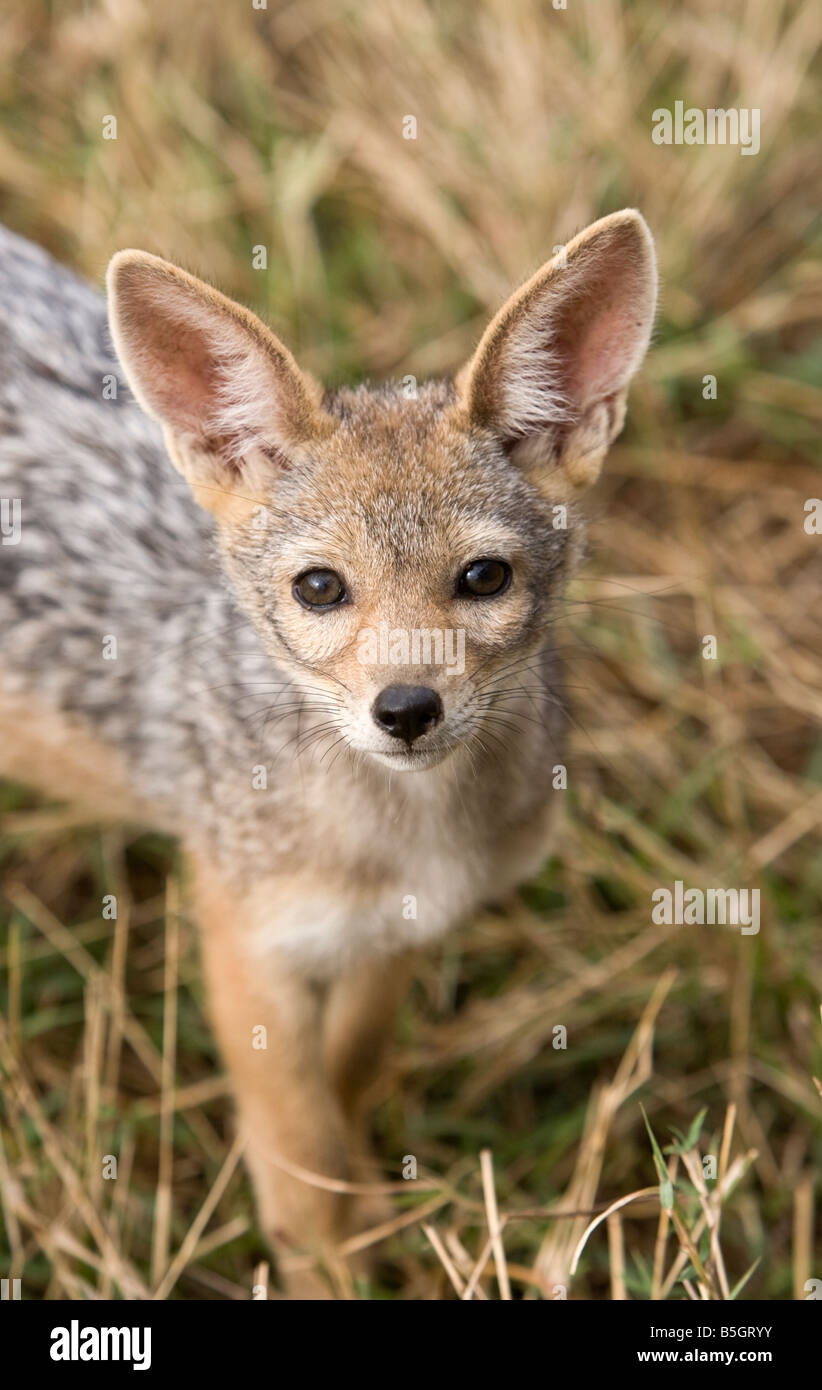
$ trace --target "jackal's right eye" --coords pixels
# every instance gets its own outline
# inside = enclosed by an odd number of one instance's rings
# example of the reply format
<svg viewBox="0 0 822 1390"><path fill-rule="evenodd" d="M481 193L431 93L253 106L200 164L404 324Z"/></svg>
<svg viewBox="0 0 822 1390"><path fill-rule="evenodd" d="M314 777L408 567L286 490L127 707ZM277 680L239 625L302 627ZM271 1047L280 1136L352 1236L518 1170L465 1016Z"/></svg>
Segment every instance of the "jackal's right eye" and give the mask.
<svg viewBox="0 0 822 1390"><path fill-rule="evenodd" d="M345 601L347 595L343 581L336 572L324 569L313 569L305 572L295 580L292 589L294 597L306 608L325 609L336 606Z"/></svg>

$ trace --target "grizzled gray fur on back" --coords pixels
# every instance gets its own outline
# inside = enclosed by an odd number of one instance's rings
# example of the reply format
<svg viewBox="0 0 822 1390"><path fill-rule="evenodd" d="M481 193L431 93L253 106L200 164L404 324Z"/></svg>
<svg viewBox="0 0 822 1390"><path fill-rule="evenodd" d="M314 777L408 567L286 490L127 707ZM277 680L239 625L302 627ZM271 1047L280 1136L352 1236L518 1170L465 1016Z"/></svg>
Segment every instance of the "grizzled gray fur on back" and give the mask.
<svg viewBox="0 0 822 1390"><path fill-rule="evenodd" d="M22 541L0 550L0 622L3 634L3 681L12 691L38 690L49 703L91 722L98 735L126 754L146 798L169 807L169 828L177 828L183 802L203 796L225 775L227 744L246 770L255 762L259 744L244 718L225 724L231 700L207 689L213 682L256 678L273 683L279 679L227 587L213 553L211 520L195 503L185 482L169 464L160 429L135 404L112 350L103 296L34 245L0 226L0 497L21 499ZM103 660L103 640L112 634L117 640L117 660ZM104 377L115 376L117 399L103 399Z"/></svg>

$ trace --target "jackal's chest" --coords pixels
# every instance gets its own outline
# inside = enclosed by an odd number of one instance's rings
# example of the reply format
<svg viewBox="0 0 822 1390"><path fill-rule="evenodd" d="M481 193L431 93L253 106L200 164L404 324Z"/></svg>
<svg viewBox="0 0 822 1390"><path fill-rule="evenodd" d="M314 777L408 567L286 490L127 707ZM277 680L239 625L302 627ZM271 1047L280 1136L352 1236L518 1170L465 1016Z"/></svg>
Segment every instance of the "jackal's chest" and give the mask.
<svg viewBox="0 0 822 1390"><path fill-rule="evenodd" d="M287 957L296 967L327 978L372 955L394 953L426 945L467 920L486 903L504 897L538 867L547 849L544 816L531 816L486 836L471 835L465 825L412 821L402 835L392 837L372 826L370 844L365 827L360 851L345 862L331 859L291 867L257 884L251 891L248 949L262 958L271 953Z"/></svg>
<svg viewBox="0 0 822 1390"><path fill-rule="evenodd" d="M481 887L461 865L428 865L424 881L409 870L379 885L360 886L355 882L339 883L332 879L278 879L264 905L260 903L254 913L253 949L264 955L271 951L287 956L294 965L321 976L333 975L367 957L404 951L435 940L473 912L482 900Z"/></svg>

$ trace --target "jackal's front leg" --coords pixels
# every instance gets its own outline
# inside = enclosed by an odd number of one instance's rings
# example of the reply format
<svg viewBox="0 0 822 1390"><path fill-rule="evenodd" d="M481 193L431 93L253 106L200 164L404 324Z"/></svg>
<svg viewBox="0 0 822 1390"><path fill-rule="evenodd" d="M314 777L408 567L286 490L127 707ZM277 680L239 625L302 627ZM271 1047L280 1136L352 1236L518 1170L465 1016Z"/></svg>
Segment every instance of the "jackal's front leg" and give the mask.
<svg viewBox="0 0 822 1390"><path fill-rule="evenodd" d="M296 1175L296 1168L334 1180L352 1181L354 1174L348 1141L349 1127L329 1080L324 1054L323 1019L326 992L271 957L262 962L248 953L243 927L248 921L241 902L203 869L197 875L196 907L201 929L203 961L212 1018L235 1091L239 1123L246 1142L245 1155L255 1186L262 1226L287 1267L296 1251L312 1254L321 1265L329 1259L331 1248L358 1226L359 1203L354 1195L327 1190ZM289 1285L307 1297L322 1296L322 1278L289 1279Z"/></svg>
<svg viewBox="0 0 822 1390"><path fill-rule="evenodd" d="M346 1116L355 1123L361 1120L369 1089L379 1075L398 1009L407 992L415 956L410 952L387 956L381 955L352 967L332 984L329 991L324 1021L324 1040L326 1064L333 1088Z"/></svg>

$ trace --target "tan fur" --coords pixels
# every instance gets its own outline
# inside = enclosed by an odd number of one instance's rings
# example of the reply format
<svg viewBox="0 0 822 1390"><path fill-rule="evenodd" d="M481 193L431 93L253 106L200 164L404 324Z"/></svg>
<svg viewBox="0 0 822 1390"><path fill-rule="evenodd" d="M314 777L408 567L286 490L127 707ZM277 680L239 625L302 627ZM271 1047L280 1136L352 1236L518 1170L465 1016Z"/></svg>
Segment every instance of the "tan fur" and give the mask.
<svg viewBox="0 0 822 1390"><path fill-rule="evenodd" d="M194 857L195 903L202 936L203 963L213 1021L237 1094L240 1129L246 1139L245 1157L254 1178L261 1219L288 1269L288 1252L307 1248L319 1265L334 1268L334 1248L344 1237L369 1224L380 1210L372 1199L325 1189L321 1181L353 1183L375 1177L363 1161L364 1141L359 1126L363 1093L378 1071L382 1052L408 978L408 960L375 959L345 973L330 985L317 985L270 956L265 970L238 947L235 923L243 907L205 859ZM327 1283L316 1269L290 1276L291 1293L304 1297L327 1297ZM261 1026L265 1029L265 1048L253 1049L250 1041ZM295 1167L317 1176L317 1186L307 1177L293 1176Z"/></svg>

